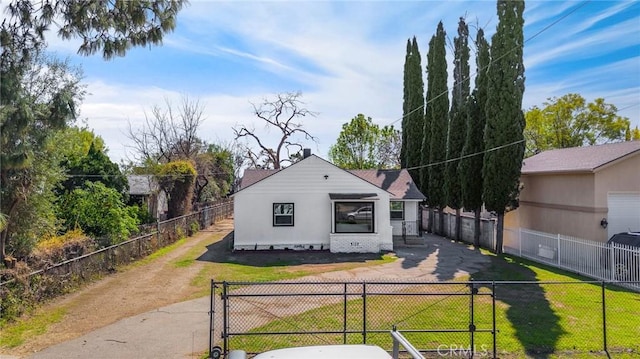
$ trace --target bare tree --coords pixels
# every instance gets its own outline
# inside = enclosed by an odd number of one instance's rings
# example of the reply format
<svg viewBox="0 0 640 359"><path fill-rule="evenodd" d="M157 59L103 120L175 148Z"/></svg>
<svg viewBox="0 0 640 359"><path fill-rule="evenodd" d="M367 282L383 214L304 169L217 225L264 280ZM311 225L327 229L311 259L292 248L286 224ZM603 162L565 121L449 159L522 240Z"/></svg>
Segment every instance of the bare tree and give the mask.
<svg viewBox="0 0 640 359"><path fill-rule="evenodd" d="M202 151L204 143L197 135L198 128L204 120L204 107L199 100L192 100L187 96L183 96L180 104L176 109L169 99L165 98L164 106L154 105L150 114L145 113L145 122L140 129L134 130L130 122L127 137L134 142L133 148L136 153L136 160L140 162L165 163L180 159L193 159Z"/></svg>
<svg viewBox="0 0 640 359"><path fill-rule="evenodd" d="M311 140L317 143L317 139L304 129L299 117L313 116L317 114L308 110L300 99L302 95L299 91L295 93L283 93L277 94L274 100L265 99L259 104L252 103L254 113L259 119L264 121L267 132L273 128L279 131L279 140L275 148L267 145L264 141L264 137L260 138L255 129L242 125L233 127L236 141L242 138L253 139L260 149L256 151L247 144L243 146L242 152L250 167L257 168L267 168L280 169L283 163L292 163L297 153L303 149L303 145L295 140L296 135L303 135L306 140ZM283 158L283 151L287 153Z"/></svg>

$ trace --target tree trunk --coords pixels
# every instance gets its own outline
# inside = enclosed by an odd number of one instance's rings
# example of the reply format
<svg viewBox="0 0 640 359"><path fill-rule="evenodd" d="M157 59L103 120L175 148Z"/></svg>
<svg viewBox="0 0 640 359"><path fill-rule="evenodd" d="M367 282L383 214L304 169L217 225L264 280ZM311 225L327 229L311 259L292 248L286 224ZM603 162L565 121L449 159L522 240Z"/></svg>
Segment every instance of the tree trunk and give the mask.
<svg viewBox="0 0 640 359"><path fill-rule="evenodd" d="M461 235L461 211L458 207L456 210L455 235L455 239L456 241L460 241L462 240Z"/></svg>
<svg viewBox="0 0 640 359"><path fill-rule="evenodd" d="M498 254L502 254L503 252L503 238L504 216L504 212L499 212L497 218L498 218L496 232L496 242L495 253Z"/></svg>
<svg viewBox="0 0 640 359"><path fill-rule="evenodd" d="M440 215L439 216L439 232L438 234L444 237L446 236L445 229L444 231L445 225L445 215L443 207L438 209Z"/></svg>
<svg viewBox="0 0 640 359"><path fill-rule="evenodd" d="M6 254L6 248L5 241L6 231L4 230L2 231L0 231L0 263L4 263L4 261Z"/></svg>
<svg viewBox="0 0 640 359"><path fill-rule="evenodd" d="M476 248L480 248L481 222L481 212L480 208L476 208L474 212L474 245Z"/></svg>
<svg viewBox="0 0 640 359"><path fill-rule="evenodd" d="M428 207L428 215L427 232L429 233L433 233L433 229L434 215L433 209L430 207Z"/></svg>

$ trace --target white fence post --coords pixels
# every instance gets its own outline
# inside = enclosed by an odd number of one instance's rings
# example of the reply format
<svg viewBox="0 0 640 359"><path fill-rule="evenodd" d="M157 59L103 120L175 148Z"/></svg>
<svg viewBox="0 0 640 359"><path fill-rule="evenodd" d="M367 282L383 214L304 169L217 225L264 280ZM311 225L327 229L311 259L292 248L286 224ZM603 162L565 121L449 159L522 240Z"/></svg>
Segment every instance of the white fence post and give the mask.
<svg viewBox="0 0 640 359"><path fill-rule="evenodd" d="M556 254L557 258L557 264L560 265L560 251L561 239L561 235L559 234L557 234L557 250Z"/></svg>
<svg viewBox="0 0 640 359"><path fill-rule="evenodd" d="M609 253L609 267L610 271L609 272L610 276L610 280L616 280L616 271L615 254L616 249L615 248L616 244L611 242L611 246L608 247Z"/></svg>
<svg viewBox="0 0 640 359"><path fill-rule="evenodd" d="M521 231L521 226L520 228L519 226L517 235L519 250L519 256L522 257L522 248Z"/></svg>

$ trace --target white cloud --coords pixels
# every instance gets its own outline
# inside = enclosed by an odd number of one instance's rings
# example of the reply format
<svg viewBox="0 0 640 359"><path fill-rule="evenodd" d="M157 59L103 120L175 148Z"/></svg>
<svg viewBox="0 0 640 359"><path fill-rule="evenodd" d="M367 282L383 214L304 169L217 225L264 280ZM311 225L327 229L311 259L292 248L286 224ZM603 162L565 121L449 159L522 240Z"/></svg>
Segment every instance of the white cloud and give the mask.
<svg viewBox="0 0 640 359"><path fill-rule="evenodd" d="M459 16L466 16L474 39L476 25L483 26L488 40L494 32L497 21L495 1L404 1L400 2L384 1L367 2L327 1L268 2L194 1L179 15L176 32L165 37L163 47L154 48L150 65L161 62L164 54L171 50L172 61L187 61L194 56L230 62L256 79L251 86L236 82L228 75L210 91L199 90L200 99L206 106L206 120L202 127L202 136L206 141L227 142L233 138L231 127L237 123L254 124L258 130L263 127L255 121L249 101L257 101L274 93L299 90L283 83L301 84L308 109L319 112L317 118L304 118L305 128L318 137L321 145L308 144L323 157L340 132L341 125L361 112L382 126L398 120L402 111L402 72L407 38L417 36L422 55L422 66L426 66L427 45L439 20L443 21L450 39L454 38ZM608 24L610 19L630 10L637 2L608 5L605 10L585 16L577 13L570 15L525 45L525 61L527 80L524 108L541 103L548 97L577 91L587 98L603 96L620 108L627 107L623 114L640 126L640 106L632 106L638 99L640 81L639 58L607 60L604 65L593 65L584 70L560 72L557 64L569 59L605 58L609 53L639 46L637 16L624 22ZM82 114L111 149L112 158L123 158L128 123L138 127L144 120L144 111L168 97L177 102L182 94L172 89L171 74L157 74L167 79L162 87L150 85L158 82L153 79L132 82L126 74L112 73L99 78L88 72L90 94L82 107ZM525 10L525 36L530 36L581 4L575 1L528 1ZM78 45L50 37L54 49L73 54ZM449 52L447 60L450 73L452 57ZM219 81L199 77L198 82ZM588 3L581 11L590 10ZM476 68L471 57L472 71Z"/></svg>

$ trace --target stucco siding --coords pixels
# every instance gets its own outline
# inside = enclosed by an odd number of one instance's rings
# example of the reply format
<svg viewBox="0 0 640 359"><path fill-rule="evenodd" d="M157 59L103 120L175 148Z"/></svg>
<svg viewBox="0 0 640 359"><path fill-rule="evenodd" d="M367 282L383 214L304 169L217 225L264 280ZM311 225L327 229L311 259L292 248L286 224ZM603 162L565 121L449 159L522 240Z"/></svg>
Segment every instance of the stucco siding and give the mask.
<svg viewBox="0 0 640 359"><path fill-rule="evenodd" d="M602 240L601 237L606 237L606 231L599 224L602 217L602 213L593 212L564 208L541 207L529 205L523 205L516 211L519 218L519 225L507 224L506 221L504 226L514 228L520 227L554 234L559 234L597 241Z"/></svg>
<svg viewBox="0 0 640 359"><path fill-rule="evenodd" d="M593 174L588 173L582 174L551 174L529 175L523 175L521 180L524 186L520 196L520 201L548 204L562 205L577 207L588 207L590 208L594 206L594 192L595 186Z"/></svg>
<svg viewBox="0 0 640 359"><path fill-rule="evenodd" d="M362 238L375 237L378 244L385 242L391 243L391 232L389 216L389 193L319 158L313 156L302 161L244 189L234 195L235 218L234 249L310 249L329 249L331 242L330 234L333 230L333 210L329 193L376 193L377 199L373 200L375 217L374 227L375 233L361 234ZM273 226L273 203L294 203L294 226Z"/></svg>
<svg viewBox="0 0 640 359"><path fill-rule="evenodd" d="M607 197L609 193L626 192L633 192L640 193L640 154L619 161L615 161L598 169L594 172L570 173L552 173L526 174L521 177L524 187L520 197L520 207L515 211L508 213L505 218L505 226L515 228L519 227L541 231L554 234L561 234L596 241L605 241L609 238L607 230L600 225L601 220L607 217L608 209Z"/></svg>
<svg viewBox="0 0 640 359"><path fill-rule="evenodd" d="M634 156L623 161L617 162L609 166L604 167L595 173L595 198L596 206L604 208L608 207L607 198L608 192L640 192L640 153Z"/></svg>

